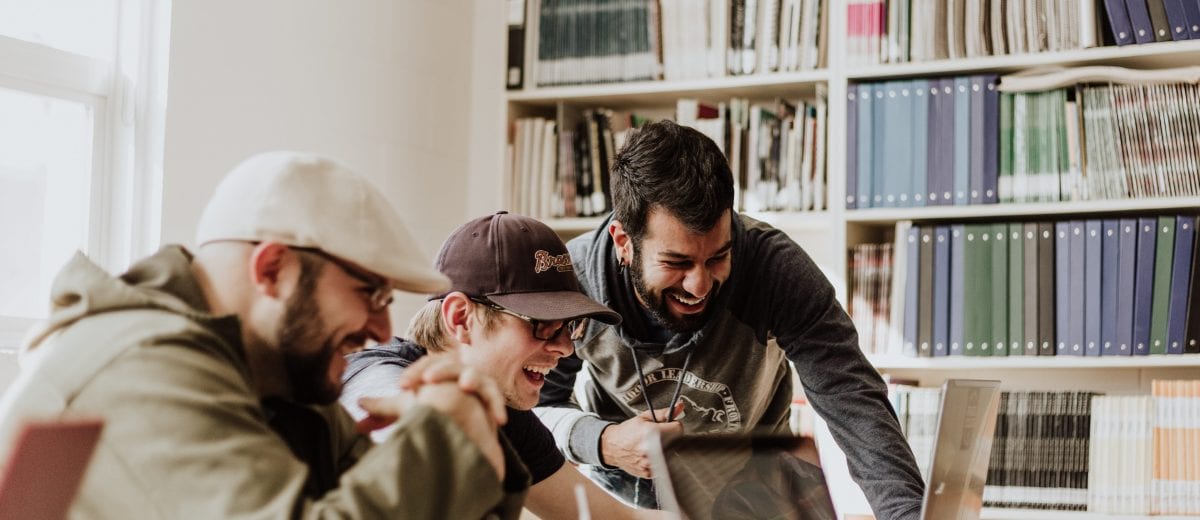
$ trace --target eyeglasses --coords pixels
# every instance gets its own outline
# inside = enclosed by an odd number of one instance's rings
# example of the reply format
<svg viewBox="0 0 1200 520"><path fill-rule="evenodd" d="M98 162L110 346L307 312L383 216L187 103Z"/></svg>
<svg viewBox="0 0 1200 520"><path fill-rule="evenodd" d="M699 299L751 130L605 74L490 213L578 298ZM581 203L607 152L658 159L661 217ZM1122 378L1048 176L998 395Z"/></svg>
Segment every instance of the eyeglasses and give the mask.
<svg viewBox="0 0 1200 520"><path fill-rule="evenodd" d="M570 320L542 321L513 311L487 300L471 298L472 301L503 313L510 315L527 322L531 325L533 338L543 341L555 341L563 331L567 329L569 338L574 339L576 333L585 322L587 318L578 318Z"/></svg>
<svg viewBox="0 0 1200 520"><path fill-rule="evenodd" d="M371 312L377 312L385 309L394 299L393 293L394 289L388 281L364 271L337 257L317 248L289 246L289 249L312 254L332 263L338 267L349 276L367 285L369 290L364 292L367 296L368 305Z"/></svg>

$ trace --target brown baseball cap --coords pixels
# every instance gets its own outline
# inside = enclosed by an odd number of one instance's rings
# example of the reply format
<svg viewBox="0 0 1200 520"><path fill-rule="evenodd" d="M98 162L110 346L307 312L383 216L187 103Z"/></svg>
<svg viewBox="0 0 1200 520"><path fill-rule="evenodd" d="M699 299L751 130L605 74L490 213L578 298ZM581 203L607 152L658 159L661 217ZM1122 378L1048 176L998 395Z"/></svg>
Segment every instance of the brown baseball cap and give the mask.
<svg viewBox="0 0 1200 520"><path fill-rule="evenodd" d="M589 317L608 324L618 324L621 320L620 315L586 295L576 277L571 259L563 242L551 228L536 219L501 211L494 214L471 220L454 231L443 244L435 259L435 267L450 279L451 291L459 291L474 297L483 297L505 308L537 320L554 321Z"/></svg>

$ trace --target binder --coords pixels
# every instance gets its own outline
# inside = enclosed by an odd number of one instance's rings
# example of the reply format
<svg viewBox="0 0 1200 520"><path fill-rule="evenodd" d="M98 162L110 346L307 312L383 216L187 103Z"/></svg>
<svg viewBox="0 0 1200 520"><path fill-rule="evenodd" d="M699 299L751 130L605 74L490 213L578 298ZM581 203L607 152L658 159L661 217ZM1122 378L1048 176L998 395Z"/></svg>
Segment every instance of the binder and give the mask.
<svg viewBox="0 0 1200 520"><path fill-rule="evenodd" d="M1164 7L1170 33L1171 39L1176 41L1192 39L1190 28L1188 26L1187 14L1185 8L1185 4L1189 3L1196 5L1196 0L1162 0Z"/></svg>
<svg viewBox="0 0 1200 520"><path fill-rule="evenodd" d="M1185 25L1188 30L1190 39L1200 39L1200 3L1193 0L1182 0L1182 6L1185 16Z"/></svg>
<svg viewBox="0 0 1200 520"><path fill-rule="evenodd" d="M1188 303L1184 349L1184 354L1200 354L1200 304L1195 300L1200 297L1200 244L1193 243L1193 252L1191 261L1190 280L1187 299ZM1200 233L1196 233L1199 238Z"/></svg>
<svg viewBox="0 0 1200 520"><path fill-rule="evenodd" d="M1120 46L1136 43L1133 32L1128 12L1125 5L1124 0L1104 0L1104 5L1114 39L1115 43Z"/></svg>
<svg viewBox="0 0 1200 520"><path fill-rule="evenodd" d="M1125 4L1131 24L1134 40L1139 44L1149 43L1155 41L1154 33L1147 5L1147 0L1125 0Z"/></svg>
<svg viewBox="0 0 1200 520"><path fill-rule="evenodd" d="M1103 298L1102 262L1103 256L1103 222L1099 220L1088 220L1085 224L1084 271L1083 280L1084 322L1084 335L1083 339L1085 356L1101 356L1101 309Z"/></svg>
<svg viewBox="0 0 1200 520"><path fill-rule="evenodd" d="M871 151L873 155L870 172L871 182L870 207L876 208L884 206L885 194L885 180L891 172L891 158L887 155L888 143L892 138L888 131L888 92L891 87L891 82L875 83L872 88L874 97L871 110L872 147Z"/></svg>
<svg viewBox="0 0 1200 520"><path fill-rule="evenodd" d="M906 206L909 176L908 169L911 163L909 155L911 151L910 135L906 127L911 124L910 104L908 100L910 94L909 81L890 81L885 84L886 90L883 102L884 110L885 137L882 141L882 161L877 157L879 164L876 174L882 177L883 190L882 207L893 207Z"/></svg>
<svg viewBox="0 0 1200 520"><path fill-rule="evenodd" d="M991 282L990 286L991 300L988 306L991 313L991 330L990 335L991 347L991 356L1006 356L1008 351L1008 286L1008 247L1009 241L1007 230L1009 225L1002 223L990 225L991 241Z"/></svg>
<svg viewBox="0 0 1200 520"><path fill-rule="evenodd" d="M1039 355L1039 284L1038 267L1039 231L1037 223L1025 223L1024 228L1023 261L1024 281L1023 294L1024 300L1023 309L1023 354L1029 356Z"/></svg>
<svg viewBox="0 0 1200 520"><path fill-rule="evenodd" d="M1068 304L1068 355L1079 356L1085 355L1084 348L1085 294L1084 282L1085 272L1085 245L1086 241L1084 221L1070 221L1070 233L1068 239L1070 251L1069 257L1068 286L1069 293Z"/></svg>
<svg viewBox="0 0 1200 520"><path fill-rule="evenodd" d="M522 89L524 85L525 35L525 17L526 11L525 0L507 0L507 56L506 89L511 90Z"/></svg>
<svg viewBox="0 0 1200 520"><path fill-rule="evenodd" d="M903 318L904 336L902 352L904 356L914 357L918 355L917 347L919 343L918 338L918 327L920 311L920 291L921 277L920 261L921 251L920 247L921 233L921 228L917 226L911 226L907 232L907 247L905 252L904 265L906 276Z"/></svg>
<svg viewBox="0 0 1200 520"><path fill-rule="evenodd" d="M910 189L909 193L910 205L914 207L926 207L929 148L929 128L930 97L929 93L931 81L923 79L918 79L911 82L910 87L912 91L910 99L911 107L911 165L909 169L910 178L909 183Z"/></svg>
<svg viewBox="0 0 1200 520"><path fill-rule="evenodd" d="M949 310L950 290L950 228L946 226L935 226L934 233L933 270L932 274L933 280L933 328L932 332L933 352L934 357L949 355L948 342L950 314Z"/></svg>
<svg viewBox="0 0 1200 520"><path fill-rule="evenodd" d="M920 231L920 238L919 255L920 259L919 284L918 352L919 357L931 357L933 353L933 321L934 309L933 302L934 284L933 275L934 253L934 228L930 226L921 226Z"/></svg>
<svg viewBox="0 0 1200 520"><path fill-rule="evenodd" d="M1055 337L1056 345L1054 350L1056 354L1065 355L1069 353L1071 339L1069 321L1071 310L1071 295L1069 283L1071 253L1070 244L1071 223L1067 221L1061 221L1054 224L1055 235L1054 246L1054 273Z"/></svg>
<svg viewBox="0 0 1200 520"><path fill-rule="evenodd" d="M1166 354L1167 345L1168 313L1169 309L1175 234L1175 216L1160 216L1158 219L1154 265L1153 289L1151 309L1150 354Z"/></svg>
<svg viewBox="0 0 1200 520"><path fill-rule="evenodd" d="M983 203L984 165L985 158L984 147L984 127L985 123L984 110L984 95L986 91L984 84L985 78L978 75L968 78L970 83L969 158L969 170L968 203L973 205Z"/></svg>
<svg viewBox="0 0 1200 520"><path fill-rule="evenodd" d="M967 77L957 77L952 80L954 89L953 102L953 133L951 138L953 143L953 205L969 205L970 175L971 133L970 129L971 119L971 80Z"/></svg>
<svg viewBox="0 0 1200 520"><path fill-rule="evenodd" d="M1185 349L1186 321L1189 301L1195 297L1189 292L1191 270L1195 248L1196 227L1200 222L1196 215L1181 215L1176 218L1175 237L1175 246L1172 265L1171 291L1168 315L1167 354L1183 354Z"/></svg>
<svg viewBox="0 0 1200 520"><path fill-rule="evenodd" d="M1118 272L1116 341L1117 345L1116 355L1132 355L1134 350L1133 328L1134 316L1134 303L1136 296L1138 240L1139 236L1137 219L1121 219L1119 223Z"/></svg>
<svg viewBox="0 0 1200 520"><path fill-rule="evenodd" d="M929 121L928 126L930 133L927 145L929 166L927 186L928 193L926 202L929 206L953 204L952 192L954 188L954 97L953 79L931 80Z"/></svg>
<svg viewBox="0 0 1200 520"><path fill-rule="evenodd" d="M1025 294L1024 250L1025 240L1024 225L1020 223L1009 223L1007 227L1008 241L1008 325L1007 329L1008 343L1007 354L1011 356L1024 355L1024 330Z"/></svg>
<svg viewBox="0 0 1200 520"><path fill-rule="evenodd" d="M1153 293L1156 244L1156 219L1149 217L1138 218L1137 238L1137 254L1135 272L1133 307L1133 340L1132 349L1134 355L1148 355L1150 351L1151 310L1153 301Z"/></svg>
<svg viewBox="0 0 1200 520"><path fill-rule="evenodd" d="M1172 40L1172 30L1168 18L1164 0L1145 0L1154 32L1154 41L1160 42Z"/></svg>
<svg viewBox="0 0 1200 520"><path fill-rule="evenodd" d="M1039 236L1038 241L1037 260L1038 330L1038 355L1047 356L1055 355L1055 302L1054 298L1055 280L1055 249L1054 224L1048 222L1038 223Z"/></svg>
<svg viewBox="0 0 1200 520"><path fill-rule="evenodd" d="M846 148L846 184L845 199L846 209L854 209L858 208L857 190L858 168L857 164L859 155L858 144L858 101L858 85L850 83L847 87L846 122L847 129Z"/></svg>
<svg viewBox="0 0 1200 520"><path fill-rule="evenodd" d="M1000 143L999 139L1000 127L1000 93L996 89L1000 77L996 75L984 75L981 80L984 86L982 115L983 123L982 152L983 156L982 167L982 203L991 204L998 202L998 187Z"/></svg>
<svg viewBox="0 0 1200 520"><path fill-rule="evenodd" d="M1102 248L1100 266L1101 273L1100 292L1100 311L1101 323L1100 340L1101 348L1100 355L1105 356L1118 355L1117 325L1118 321L1118 306L1120 302L1118 295L1119 279L1120 225L1118 220L1108 219L1102 222Z"/></svg>
<svg viewBox="0 0 1200 520"><path fill-rule="evenodd" d="M856 207L860 209L873 207L872 202L872 181L874 153L873 131L872 127L873 121L874 89L871 83L863 83L858 85L857 128L857 195L858 199Z"/></svg>
<svg viewBox="0 0 1200 520"><path fill-rule="evenodd" d="M991 291L992 277L991 224L975 224L964 226L967 237L964 253L964 262L967 266L964 300L964 354L971 356L991 356L992 313L991 309L992 297Z"/></svg>
<svg viewBox="0 0 1200 520"><path fill-rule="evenodd" d="M965 253L967 238L966 226L962 224L955 224L950 226L949 298L949 328L948 337L949 355L963 355L966 340L964 333L964 320L966 316L964 296L964 285L970 279L978 278L979 274L974 271L966 272ZM974 239L973 232L970 239Z"/></svg>

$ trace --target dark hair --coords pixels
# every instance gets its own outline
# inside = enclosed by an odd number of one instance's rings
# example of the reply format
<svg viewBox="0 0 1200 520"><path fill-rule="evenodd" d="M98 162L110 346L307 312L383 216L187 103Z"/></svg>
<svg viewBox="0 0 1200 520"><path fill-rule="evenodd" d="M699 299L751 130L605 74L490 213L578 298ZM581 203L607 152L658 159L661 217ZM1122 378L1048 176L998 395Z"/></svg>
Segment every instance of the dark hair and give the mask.
<svg viewBox="0 0 1200 520"><path fill-rule="evenodd" d="M734 192L732 175L726 158L716 143L696 129L665 120L648 124L632 134L614 160L612 186L614 218L622 223L625 231L637 245L645 233L645 226L650 208L659 207L680 220L689 230L699 233L710 231L733 205Z"/></svg>

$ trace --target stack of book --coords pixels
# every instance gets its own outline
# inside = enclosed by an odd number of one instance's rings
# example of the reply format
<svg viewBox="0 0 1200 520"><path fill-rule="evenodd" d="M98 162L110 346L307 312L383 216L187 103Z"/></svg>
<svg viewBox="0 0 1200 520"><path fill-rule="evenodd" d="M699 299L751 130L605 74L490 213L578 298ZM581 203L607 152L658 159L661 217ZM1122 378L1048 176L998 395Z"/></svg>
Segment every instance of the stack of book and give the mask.
<svg viewBox="0 0 1200 520"><path fill-rule="evenodd" d="M913 62L1064 50L1095 46L1101 43L1095 0L849 0L847 15L847 60L853 65Z"/></svg>
<svg viewBox="0 0 1200 520"><path fill-rule="evenodd" d="M893 244L861 244L852 248L849 267L851 275L849 313L858 332L860 344L864 354L886 354L888 344L899 339L890 323L891 287L893 258Z"/></svg>

